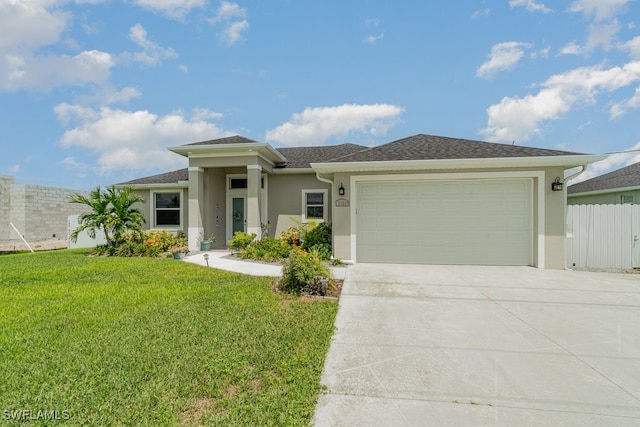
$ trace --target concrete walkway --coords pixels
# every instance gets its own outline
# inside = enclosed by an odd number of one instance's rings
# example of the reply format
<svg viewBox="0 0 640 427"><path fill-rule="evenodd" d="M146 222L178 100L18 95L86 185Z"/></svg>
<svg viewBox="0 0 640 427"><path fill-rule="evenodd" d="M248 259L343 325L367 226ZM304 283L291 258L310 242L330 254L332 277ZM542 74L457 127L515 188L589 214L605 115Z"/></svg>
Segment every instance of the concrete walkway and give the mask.
<svg viewBox="0 0 640 427"><path fill-rule="evenodd" d="M465 426L471 425L528 426L560 425L583 426L640 426L640 275L542 270L526 267L433 266L358 264L349 267L343 289L333 338L321 380L328 391L320 397L313 420L317 426Z"/></svg>
<svg viewBox="0 0 640 427"><path fill-rule="evenodd" d="M279 277L283 268L278 264L273 264L257 262L252 262L229 258L230 252L223 250L213 250L211 251L191 253L183 259L184 261L204 266L208 264L203 254L209 254L208 265L211 267L233 272L256 276Z"/></svg>
<svg viewBox="0 0 640 427"><path fill-rule="evenodd" d="M208 263L209 267L216 268L227 271L256 276L279 277L282 275L282 268L280 264L249 261L229 257L230 253L226 250L213 250L211 251L191 253L183 259L184 261L204 266L208 264L203 255L208 253L209 257ZM347 271L348 266L331 266L330 269L335 279L344 279Z"/></svg>

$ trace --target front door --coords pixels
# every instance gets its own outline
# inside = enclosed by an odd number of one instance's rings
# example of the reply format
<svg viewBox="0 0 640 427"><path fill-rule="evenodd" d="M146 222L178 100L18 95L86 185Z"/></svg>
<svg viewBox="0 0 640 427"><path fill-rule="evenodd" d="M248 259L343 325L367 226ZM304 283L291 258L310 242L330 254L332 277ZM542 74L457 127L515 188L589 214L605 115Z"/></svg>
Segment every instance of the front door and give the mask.
<svg viewBox="0 0 640 427"><path fill-rule="evenodd" d="M245 215L245 197L232 197L232 236L235 232L240 231L244 232L246 224Z"/></svg>

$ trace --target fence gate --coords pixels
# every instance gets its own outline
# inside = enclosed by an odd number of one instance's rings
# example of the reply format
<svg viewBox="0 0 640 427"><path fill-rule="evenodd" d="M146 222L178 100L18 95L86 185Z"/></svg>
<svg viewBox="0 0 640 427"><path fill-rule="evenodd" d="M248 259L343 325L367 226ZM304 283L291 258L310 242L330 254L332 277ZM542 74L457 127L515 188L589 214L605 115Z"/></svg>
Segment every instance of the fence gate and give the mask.
<svg viewBox="0 0 640 427"><path fill-rule="evenodd" d="M609 268L631 268L640 267L640 205L623 204L625 205L571 205L567 207L567 233L566 246L568 267Z"/></svg>

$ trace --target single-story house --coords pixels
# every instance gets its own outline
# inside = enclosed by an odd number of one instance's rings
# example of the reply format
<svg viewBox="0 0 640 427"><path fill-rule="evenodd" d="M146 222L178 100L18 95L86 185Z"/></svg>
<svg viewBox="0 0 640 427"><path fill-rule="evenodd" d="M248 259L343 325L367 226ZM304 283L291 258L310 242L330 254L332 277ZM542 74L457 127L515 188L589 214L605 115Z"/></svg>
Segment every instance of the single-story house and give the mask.
<svg viewBox="0 0 640 427"><path fill-rule="evenodd" d="M198 250L198 235L217 234L217 247L224 247L236 230L275 236L297 222L328 221L332 223L334 256L346 262L370 262L497 265L524 265L560 269L565 267L565 222L566 188L561 188L567 170L601 160L605 157L562 151L419 134L378 146L368 147L352 144L274 149L270 144L235 136L171 147L171 151L188 158L189 168L121 183L136 188L148 202L143 208L150 227L181 231L187 233L190 250Z"/></svg>
<svg viewBox="0 0 640 427"><path fill-rule="evenodd" d="M640 203L640 163L636 163L626 167L571 185L567 188L567 203L571 205L598 204L631 204Z"/></svg>

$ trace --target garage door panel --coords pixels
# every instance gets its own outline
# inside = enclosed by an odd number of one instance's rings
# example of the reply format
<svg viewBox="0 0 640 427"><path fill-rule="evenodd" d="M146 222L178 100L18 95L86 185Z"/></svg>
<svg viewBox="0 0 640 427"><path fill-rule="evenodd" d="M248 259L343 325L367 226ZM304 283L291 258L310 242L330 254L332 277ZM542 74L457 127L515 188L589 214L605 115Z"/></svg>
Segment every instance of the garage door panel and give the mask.
<svg viewBox="0 0 640 427"><path fill-rule="evenodd" d="M532 257L532 183L527 179L508 180L444 181L358 183L358 202L356 220L356 239L357 260L363 262L396 262L450 264L523 265L530 265Z"/></svg>

